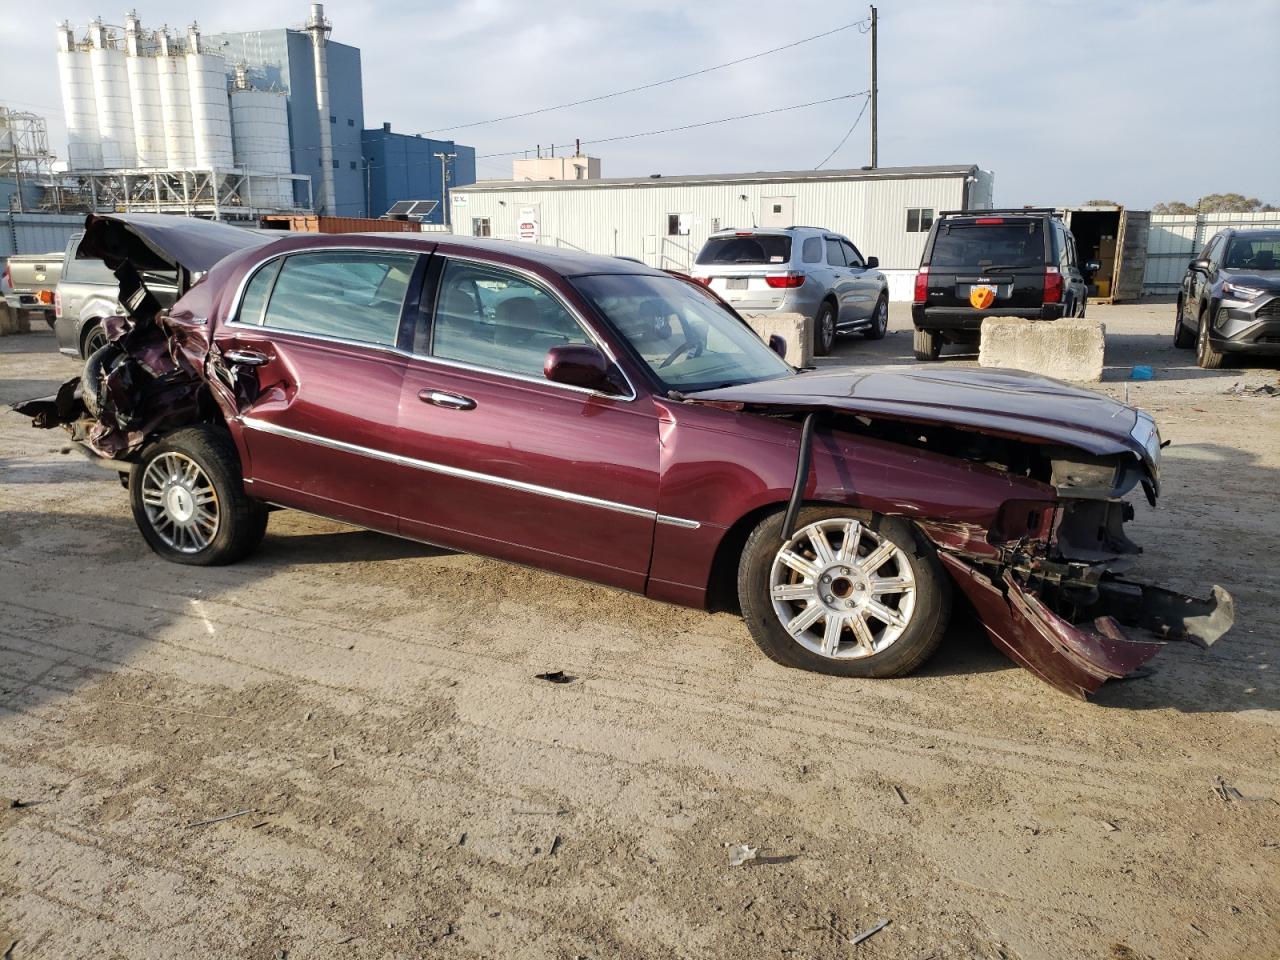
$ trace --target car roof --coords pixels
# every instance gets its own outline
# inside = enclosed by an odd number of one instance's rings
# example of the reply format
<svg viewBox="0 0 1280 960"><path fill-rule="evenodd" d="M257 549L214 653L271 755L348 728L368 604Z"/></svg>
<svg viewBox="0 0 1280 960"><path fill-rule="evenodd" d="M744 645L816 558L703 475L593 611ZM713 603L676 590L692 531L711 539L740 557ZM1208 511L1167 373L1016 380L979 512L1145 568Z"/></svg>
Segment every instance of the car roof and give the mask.
<svg viewBox="0 0 1280 960"><path fill-rule="evenodd" d="M434 250L444 256L474 254L492 257L495 261L570 277L597 274L632 274L666 276L662 271L629 258L591 254L579 250L536 243L432 233L389 232L339 234L283 233L264 253L322 250L331 247L359 245L372 240L374 246L430 252Z"/></svg>

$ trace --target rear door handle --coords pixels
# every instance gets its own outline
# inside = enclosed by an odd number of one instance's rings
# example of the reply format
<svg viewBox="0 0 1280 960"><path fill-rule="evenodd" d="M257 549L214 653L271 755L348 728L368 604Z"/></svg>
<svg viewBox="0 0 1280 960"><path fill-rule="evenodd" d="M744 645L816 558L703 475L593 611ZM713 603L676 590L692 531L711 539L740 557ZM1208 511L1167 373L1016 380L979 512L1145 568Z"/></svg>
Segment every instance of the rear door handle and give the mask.
<svg viewBox="0 0 1280 960"><path fill-rule="evenodd" d="M476 401L469 397L433 390L424 389L418 393L419 399L424 402L449 409L465 411L476 408Z"/></svg>
<svg viewBox="0 0 1280 960"><path fill-rule="evenodd" d="M241 349L230 349L223 352L224 359L231 364L243 366L258 366L266 364L269 358L264 354L253 350Z"/></svg>

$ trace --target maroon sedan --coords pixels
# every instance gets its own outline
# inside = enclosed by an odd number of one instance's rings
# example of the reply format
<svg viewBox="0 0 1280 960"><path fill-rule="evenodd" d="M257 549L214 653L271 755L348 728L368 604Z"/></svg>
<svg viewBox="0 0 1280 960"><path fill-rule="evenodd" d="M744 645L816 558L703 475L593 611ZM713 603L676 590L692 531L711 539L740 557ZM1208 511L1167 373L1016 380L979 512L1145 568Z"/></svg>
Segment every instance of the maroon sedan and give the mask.
<svg viewBox="0 0 1280 960"><path fill-rule="evenodd" d="M127 314L106 324L110 340L55 397L18 405L43 427L61 423L98 455L120 461L141 535L165 559L199 565L234 562L260 545L272 506L299 509L387 533L557 571L689 606L738 609L764 653L786 665L846 676L897 677L922 665L942 641L958 587L999 648L1052 684L1079 697L1138 668L1169 639L1211 643L1232 624L1231 597L1220 587L1202 601L1120 578L1138 550L1121 529L1133 510L1123 497L1139 486L1155 502L1160 440L1151 417L1093 392L1014 371L793 369L719 299L696 284L633 262L534 245L426 235L292 235L277 239L221 225L160 215L89 217L80 255L101 257L115 270ZM178 301L167 307L147 287L157 276L177 287Z"/></svg>

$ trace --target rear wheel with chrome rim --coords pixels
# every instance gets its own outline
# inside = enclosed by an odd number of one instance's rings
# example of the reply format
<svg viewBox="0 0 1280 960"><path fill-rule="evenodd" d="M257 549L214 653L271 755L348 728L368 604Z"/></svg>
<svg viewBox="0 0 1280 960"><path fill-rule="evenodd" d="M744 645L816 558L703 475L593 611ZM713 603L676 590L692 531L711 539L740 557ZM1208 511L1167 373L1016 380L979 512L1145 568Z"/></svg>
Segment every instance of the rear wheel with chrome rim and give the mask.
<svg viewBox="0 0 1280 960"><path fill-rule="evenodd" d="M93 321L83 338L83 347L82 354L86 360L109 342L105 331L100 321Z"/></svg>
<svg viewBox="0 0 1280 960"><path fill-rule="evenodd" d="M950 613L950 584L933 550L906 520L836 507L810 507L801 512L795 533L783 543L781 537L782 513L764 519L748 539L739 566L739 594L743 615L755 641L769 657L783 665L843 676L879 677L900 676L917 668L938 648Z"/></svg>
<svg viewBox="0 0 1280 960"><path fill-rule="evenodd" d="M129 487L134 519L149 546L164 559L191 565L218 565L237 561L254 549L264 537L267 519L266 507L246 495L234 442L223 428L206 425L177 430L146 449L130 475Z"/></svg>

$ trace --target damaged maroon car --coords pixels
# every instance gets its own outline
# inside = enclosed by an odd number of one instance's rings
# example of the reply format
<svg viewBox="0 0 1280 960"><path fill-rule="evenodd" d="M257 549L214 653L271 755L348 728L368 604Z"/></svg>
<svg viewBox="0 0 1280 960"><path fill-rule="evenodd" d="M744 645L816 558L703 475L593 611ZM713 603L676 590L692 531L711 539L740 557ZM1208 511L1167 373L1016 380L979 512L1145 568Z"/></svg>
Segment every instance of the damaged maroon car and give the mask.
<svg viewBox="0 0 1280 960"><path fill-rule="evenodd" d="M273 240L236 228L166 216L90 216L80 254L104 259L120 280L125 315L107 325L110 340L56 396L17 405L41 426L66 425L76 440L126 474L134 517L147 544L170 561L193 564L232 563L259 545L273 506L299 509L395 535L544 568L694 607L739 610L764 653L785 665L845 676L896 677L920 666L940 644L959 588L1000 650L1060 690L1084 698L1108 679L1129 676L1170 640L1211 644L1232 625L1232 599L1220 586L1200 600L1127 579L1139 549L1124 533L1132 490L1158 497L1160 438L1151 417L1096 393L1012 370L795 370L764 344L730 308L694 283L633 262L532 245L429 235L295 235ZM147 287L151 276L170 277L178 300L165 305Z"/></svg>

